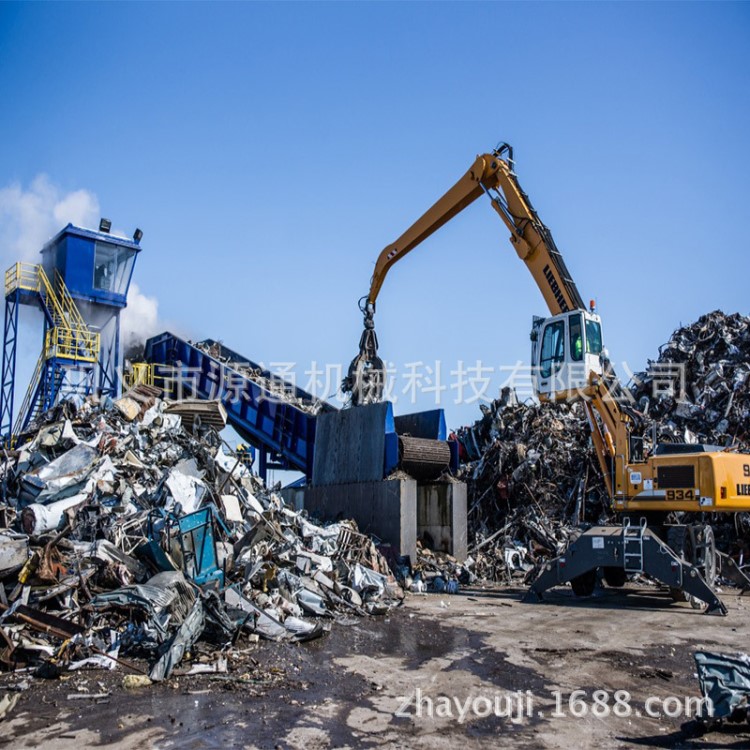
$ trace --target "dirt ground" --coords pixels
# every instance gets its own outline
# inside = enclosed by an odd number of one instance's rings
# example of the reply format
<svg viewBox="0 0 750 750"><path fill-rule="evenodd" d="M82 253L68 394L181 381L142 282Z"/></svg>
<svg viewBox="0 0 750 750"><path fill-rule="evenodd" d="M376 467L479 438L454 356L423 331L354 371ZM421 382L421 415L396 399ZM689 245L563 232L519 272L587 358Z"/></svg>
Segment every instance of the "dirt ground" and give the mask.
<svg viewBox="0 0 750 750"><path fill-rule="evenodd" d="M684 699L700 697L692 655L698 649L734 652L747 649L749 600L724 591L728 617L706 616L652 589L605 590L587 600L576 600L568 588L555 590L542 605L522 603L520 590L475 588L455 596L411 596L388 617L338 622L324 639L296 646L261 643L247 647L239 660L230 662L228 675L179 676L166 683L133 690L122 689L124 670L80 672L52 680L33 679L2 726L1 748L208 748L219 747L304 748L355 747L451 748L460 747L578 748L657 747L669 748L750 747L750 727L734 724L702 735ZM25 677L5 675L0 676L0 695ZM68 698L88 694L100 698Z"/></svg>

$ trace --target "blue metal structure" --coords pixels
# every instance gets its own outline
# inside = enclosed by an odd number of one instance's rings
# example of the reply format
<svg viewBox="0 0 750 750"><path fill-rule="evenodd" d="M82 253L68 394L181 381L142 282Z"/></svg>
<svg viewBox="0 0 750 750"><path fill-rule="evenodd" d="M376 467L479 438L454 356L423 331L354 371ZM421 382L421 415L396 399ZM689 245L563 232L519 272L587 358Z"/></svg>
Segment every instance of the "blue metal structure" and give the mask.
<svg viewBox="0 0 750 750"><path fill-rule="evenodd" d="M218 566L218 559L213 525L215 514L213 506L208 506L178 518L177 522L180 533L180 540L184 561L185 573L199 586L215 584L220 588L224 586L224 573Z"/></svg>
<svg viewBox="0 0 750 750"><path fill-rule="evenodd" d="M59 274L89 328L101 334L101 349L98 361L96 388L104 395L117 396L120 391L120 313L127 304L127 296L137 257L141 250L139 242L101 232L79 228L70 224L42 248L43 266L49 276L54 270Z"/></svg>
<svg viewBox="0 0 750 750"><path fill-rule="evenodd" d="M18 324L18 306L20 302L21 290L16 288L6 299L4 318L4 342L0 380L0 437L4 438L8 437L11 431L14 412L14 396Z"/></svg>
<svg viewBox="0 0 750 750"><path fill-rule="evenodd" d="M243 439L258 450L260 474L265 480L269 467L302 471L308 480L317 481L313 475L316 424L319 415L337 412L336 408L300 388L286 382L254 362L211 339L193 345L168 331L148 340L145 349L146 360L154 366L154 381L165 389L167 397L178 399L188 397L220 400L226 409L228 422ZM393 418L392 404L385 402L379 405L383 410L383 417L373 429L384 433L383 454L380 460L382 474L378 478L385 478L397 467L399 460L398 434L407 433L414 437L446 441L445 413L441 409ZM449 441L451 452L451 468L456 471L458 464L457 443ZM364 415L366 407L340 412L356 418Z"/></svg>
<svg viewBox="0 0 750 750"><path fill-rule="evenodd" d="M259 365L211 339L194 345L170 333L166 332L146 341L145 359L154 365L154 377L157 384L162 385L170 398L192 397L221 400L226 409L229 423L241 437L259 451L259 474L265 478L268 468L281 468L301 471L312 477L316 414L336 409L302 389L285 382ZM248 377L248 370L254 371L254 378Z"/></svg>
<svg viewBox="0 0 750 750"><path fill-rule="evenodd" d="M138 242L101 231L97 232L68 224L43 247L39 264L17 263L5 272L5 310L0 403L0 435L4 440L20 432L36 417L64 398L76 393L84 396L95 391L103 395L118 396L120 391L120 313L127 303L127 295L137 255L141 251ZM19 304L31 305L41 310L44 319L42 350L24 400L14 419Z"/></svg>

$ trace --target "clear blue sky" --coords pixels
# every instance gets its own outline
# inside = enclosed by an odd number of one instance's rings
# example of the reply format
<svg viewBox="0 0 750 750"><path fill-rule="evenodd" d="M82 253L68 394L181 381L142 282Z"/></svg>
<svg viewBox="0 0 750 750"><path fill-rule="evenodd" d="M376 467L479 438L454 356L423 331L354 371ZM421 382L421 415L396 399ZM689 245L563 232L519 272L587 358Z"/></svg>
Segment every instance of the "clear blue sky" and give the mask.
<svg viewBox="0 0 750 750"><path fill-rule="evenodd" d="M362 325L356 301L365 293L376 256L467 169L476 154L505 139L515 146L518 177L557 240L584 298L597 297L612 359L641 368L677 326L717 307L748 314L750 165L750 3L488 3L0 4L0 185L28 185L43 172L64 191L84 189L97 195L102 213L122 228L142 227L145 234L135 277L144 293L159 298L159 316L193 337L215 337L257 361L298 361L300 377L311 361L347 363L355 353ZM377 323L383 357L398 364L441 361L448 371L460 360L497 366L527 359L530 316L546 312L540 294L508 243L505 229L483 200L444 228L392 271L380 296ZM445 404L451 425L474 420L478 406ZM435 394L417 404L428 409Z"/></svg>

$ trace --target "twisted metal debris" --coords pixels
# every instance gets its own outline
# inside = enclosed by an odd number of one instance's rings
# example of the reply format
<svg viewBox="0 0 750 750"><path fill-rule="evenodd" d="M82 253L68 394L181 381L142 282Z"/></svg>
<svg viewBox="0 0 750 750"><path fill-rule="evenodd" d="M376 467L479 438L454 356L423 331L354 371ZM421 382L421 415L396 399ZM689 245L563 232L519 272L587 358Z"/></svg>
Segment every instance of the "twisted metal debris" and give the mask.
<svg viewBox="0 0 750 750"><path fill-rule="evenodd" d="M630 392L649 425L655 425L660 442L702 443L735 448L742 451L750 450L750 318L738 314L726 315L719 310L703 315L695 324L678 328L659 350L659 357L654 361L649 361L647 369L634 377Z"/></svg>
<svg viewBox="0 0 750 750"><path fill-rule="evenodd" d="M535 561L558 554L565 548L571 529L579 522L605 522L609 516L609 501L591 448L587 422L579 405L518 404L511 391L506 389L501 398L482 408L483 417L472 426L457 431L466 461L462 468L462 477L468 484L470 533L473 537L473 571L479 577L494 580L509 580L514 573L524 574L533 568Z"/></svg>
<svg viewBox="0 0 750 750"><path fill-rule="evenodd" d="M153 388L138 386L119 400L67 402L53 410L14 450L5 451L0 466L0 669L31 669L48 676L86 665L148 673L150 680L166 680L199 641L209 645L216 658L215 669L226 671L226 655L248 639L305 640L321 636L339 616L382 614L404 597L375 545L347 520L323 528L288 506L248 470L242 455L235 455L212 428L194 419L192 431L185 428L186 404L178 416ZM144 657L147 669L132 660Z"/></svg>

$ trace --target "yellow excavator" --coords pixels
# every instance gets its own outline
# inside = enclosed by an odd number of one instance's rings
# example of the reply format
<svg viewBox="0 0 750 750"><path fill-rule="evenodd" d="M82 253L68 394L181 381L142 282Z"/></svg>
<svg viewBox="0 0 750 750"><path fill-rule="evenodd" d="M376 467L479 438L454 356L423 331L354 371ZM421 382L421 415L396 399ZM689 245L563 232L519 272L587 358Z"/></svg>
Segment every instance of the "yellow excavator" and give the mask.
<svg viewBox="0 0 750 750"><path fill-rule="evenodd" d="M584 529L563 555L548 564L531 588L538 595L557 583L570 581L576 594L591 594L597 579L597 569L602 568L608 585L622 586L630 572L645 572L668 585L676 597L707 603L710 611L723 611L723 605L711 590L719 565L724 576L735 578L743 587L750 584L731 559L717 553L712 528L706 523L668 523L674 513L700 513L750 511L750 455L706 445L656 445L646 454L640 416L630 403L611 366L602 342L601 320L592 302L587 310L548 228L543 224L515 175L512 147L503 143L490 153L479 155L464 176L378 257L368 295L359 300L365 323L359 350L342 385L356 407L381 400L386 377L373 322L377 298L389 269L478 198L486 196L510 233L510 241L538 285L552 315L533 319L531 335L534 391L540 401L581 403L589 419L594 448L614 510L622 516L623 526Z"/></svg>

